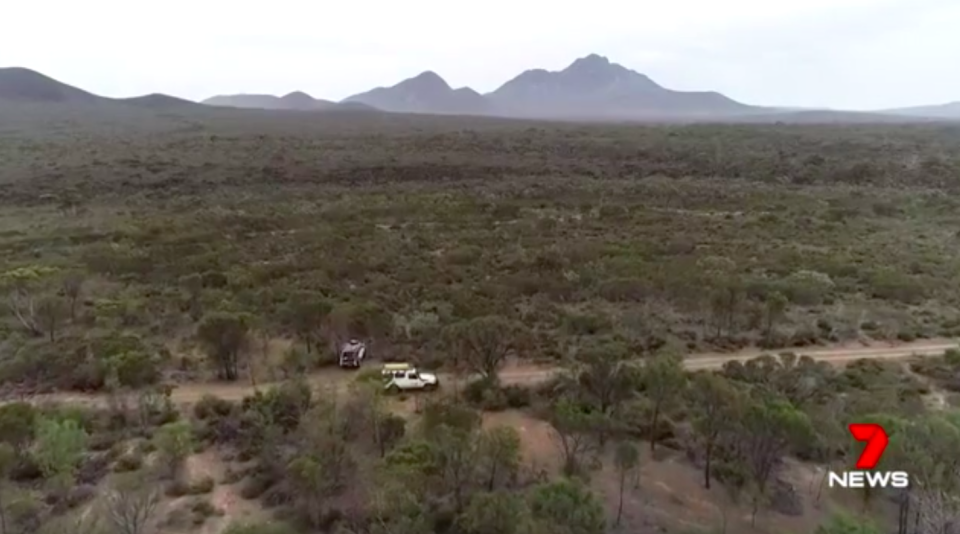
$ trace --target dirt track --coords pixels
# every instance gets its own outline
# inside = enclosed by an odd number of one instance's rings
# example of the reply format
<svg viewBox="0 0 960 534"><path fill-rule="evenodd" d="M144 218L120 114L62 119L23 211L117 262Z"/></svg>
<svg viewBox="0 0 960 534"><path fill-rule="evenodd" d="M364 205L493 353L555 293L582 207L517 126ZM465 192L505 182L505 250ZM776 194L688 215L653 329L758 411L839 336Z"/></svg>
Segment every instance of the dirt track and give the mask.
<svg viewBox="0 0 960 534"><path fill-rule="evenodd" d="M781 351L746 351L735 354L714 354L688 355L685 360L685 365L689 370L710 369L717 369L730 361L745 361L764 354L775 354L788 351L839 365L866 358L873 359L908 359L914 356L928 357L941 355L945 350L960 346L954 342L937 341L933 342L911 343L897 346L821 349L806 350L788 349ZM528 368L517 367L506 369L501 375L501 381L510 384L524 384L544 381L558 370L554 368Z"/></svg>
<svg viewBox="0 0 960 534"><path fill-rule="evenodd" d="M958 348L958 342L938 340L902 344L865 347L841 347L806 350L786 349L798 354L840 365L864 358L893 360L909 358L915 356L936 356L951 348ZM177 387L171 395L175 404L191 404L208 394L235 401L239 400L253 392L253 387L248 383L236 383L230 384L213 383L209 384L190 384ZM504 384L532 384L544 381L556 373L560 368L523 364L511 364L501 371L500 378ZM758 351L754 350L731 354L710 354L690 355L684 360L687 369L715 369L730 361L745 361L763 354L775 354L782 351ZM355 372L330 369L311 374L309 380L315 388L344 388L354 379ZM29 400L36 402L65 402L81 404L103 404L106 399L106 395L89 395L68 393L37 395ZM440 374L441 383L452 381L452 376ZM261 389L270 385L261 383Z"/></svg>

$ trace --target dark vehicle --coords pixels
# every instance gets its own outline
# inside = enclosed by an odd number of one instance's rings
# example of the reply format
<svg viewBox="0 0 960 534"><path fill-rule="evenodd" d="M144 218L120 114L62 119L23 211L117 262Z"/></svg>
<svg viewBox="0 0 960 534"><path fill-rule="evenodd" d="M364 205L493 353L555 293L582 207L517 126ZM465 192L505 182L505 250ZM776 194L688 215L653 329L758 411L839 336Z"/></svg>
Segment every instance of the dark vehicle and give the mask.
<svg viewBox="0 0 960 534"><path fill-rule="evenodd" d="M359 368L365 356L366 349L365 344L355 339L352 339L341 346L338 363L341 368Z"/></svg>

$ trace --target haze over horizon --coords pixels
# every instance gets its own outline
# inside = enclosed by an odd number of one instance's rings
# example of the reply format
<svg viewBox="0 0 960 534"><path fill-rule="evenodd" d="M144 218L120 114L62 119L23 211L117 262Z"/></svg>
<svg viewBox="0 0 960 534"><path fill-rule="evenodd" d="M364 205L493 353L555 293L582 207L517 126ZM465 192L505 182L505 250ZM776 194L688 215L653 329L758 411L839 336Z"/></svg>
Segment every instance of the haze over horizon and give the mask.
<svg viewBox="0 0 960 534"><path fill-rule="evenodd" d="M467 86L487 93L528 68L562 69L575 59L594 52L646 75L669 89L717 91L741 102L758 105L869 110L960 101L960 71L949 67L960 61L960 38L953 37L960 4L946 0L785 0L776 4L754 0L679 0L669 3L598 0L584 8L535 0L522 3L493 0L473 10L437 0L415 0L401 4L377 0L320 6L303 1L279 0L255 6L212 0L202 3L172 0L153 11L135 11L119 0L89 0L81 4L59 0L39 0L4 7L0 12L10 23L0 35L0 66L24 66L101 95L123 97L158 92L199 101L217 94L258 93L281 95L300 89L318 98L337 100L379 86L388 86L426 70L435 71L454 87Z"/></svg>

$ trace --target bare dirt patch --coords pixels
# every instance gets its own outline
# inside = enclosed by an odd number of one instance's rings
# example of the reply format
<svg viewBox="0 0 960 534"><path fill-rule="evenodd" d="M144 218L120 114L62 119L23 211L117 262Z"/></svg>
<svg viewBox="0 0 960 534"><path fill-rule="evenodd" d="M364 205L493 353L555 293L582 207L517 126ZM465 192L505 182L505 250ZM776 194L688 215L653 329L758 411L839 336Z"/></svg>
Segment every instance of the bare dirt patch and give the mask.
<svg viewBox="0 0 960 534"><path fill-rule="evenodd" d="M651 454L647 443L642 442L640 484L638 488L628 479L624 496L624 511L620 531L634 533L688 531L709 531L727 522L727 532L741 534L776 534L812 532L837 509L846 509L858 513L863 511L859 495L849 491L833 492L826 488L820 489L823 472L816 467L792 460L788 461L778 480L798 505L799 514L789 515L765 508L758 514L755 525L751 525L751 508L748 496L742 494L737 501L721 484L715 482L710 490L704 489L702 471L690 463L681 452L658 450L655 456ZM521 411L509 410L504 412L484 414L484 426L506 425L517 429L520 433L524 458L533 473L558 474L561 464L558 450L549 424ZM603 468L592 474L591 485L604 496L610 519L616 517L618 500L619 480L610 454L603 458ZM895 505L878 499L865 513L888 516L895 513Z"/></svg>
<svg viewBox="0 0 960 534"><path fill-rule="evenodd" d="M163 504L160 515L164 516L179 508L187 507L198 498L208 500L218 513L208 518L199 528L191 527L182 529L182 534L218 534L226 529L232 522L251 522L264 520L270 516L257 502L244 499L240 496L238 484L223 484L229 466L219 451L209 450L188 457L186 464L188 480L195 483L209 477L216 483L211 493L200 496L185 496L171 499ZM171 534L180 534L181 531L171 530Z"/></svg>

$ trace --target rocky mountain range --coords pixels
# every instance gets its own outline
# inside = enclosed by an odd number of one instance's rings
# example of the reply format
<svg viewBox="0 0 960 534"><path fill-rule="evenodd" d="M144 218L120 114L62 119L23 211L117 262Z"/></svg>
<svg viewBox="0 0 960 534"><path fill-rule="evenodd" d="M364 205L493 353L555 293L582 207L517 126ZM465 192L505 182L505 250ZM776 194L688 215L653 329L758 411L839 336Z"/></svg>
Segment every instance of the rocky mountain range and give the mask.
<svg viewBox="0 0 960 534"><path fill-rule="evenodd" d="M595 53L576 60L561 72L535 69L525 71L490 93L482 94L468 87L454 88L435 72L427 71L388 87L379 87L344 99L343 103L359 103L387 112L463 115L479 115L526 118L612 120L651 119L683 117L694 118L710 118L745 115L775 110L742 104L716 92L687 92L670 90L659 85L645 75L628 69ZM237 107L287 108L278 103L276 97L260 95L215 96L202 103L217 105L228 103Z"/></svg>
<svg viewBox="0 0 960 534"><path fill-rule="evenodd" d="M496 114L490 102L477 92L467 87L454 89L437 74L431 71L426 71L412 78L406 79L391 87L379 87L369 91L348 97L343 101L364 104L384 111L406 113L447 114L460 115L485 115Z"/></svg>
<svg viewBox="0 0 960 534"><path fill-rule="evenodd" d="M601 56L593 54L576 60L564 70L555 72L540 69L528 70L507 82L487 96L494 108L505 114L538 117L576 117L615 119L682 115L687 116L736 115L759 111L756 107L742 104L716 92L682 92L664 88L645 75L628 69Z"/></svg>
<svg viewBox="0 0 960 534"><path fill-rule="evenodd" d="M468 87L452 88L438 73L427 71L388 87L380 87L351 96L339 102L319 99L298 90L283 96L260 94L217 95L199 103L160 94L121 99L103 97L66 84L26 68L0 68L0 104L51 103L94 105L118 104L153 109L182 109L241 108L294 111L358 110L377 112L488 116L514 118L565 120L634 121L676 121L762 122L783 121L808 122L898 122L920 120L960 120L960 102L946 104L863 113L828 110L775 108L747 105L713 91L677 91L663 87L644 74L629 69L595 53L574 61L562 71L532 69L523 72L489 93L482 94Z"/></svg>

